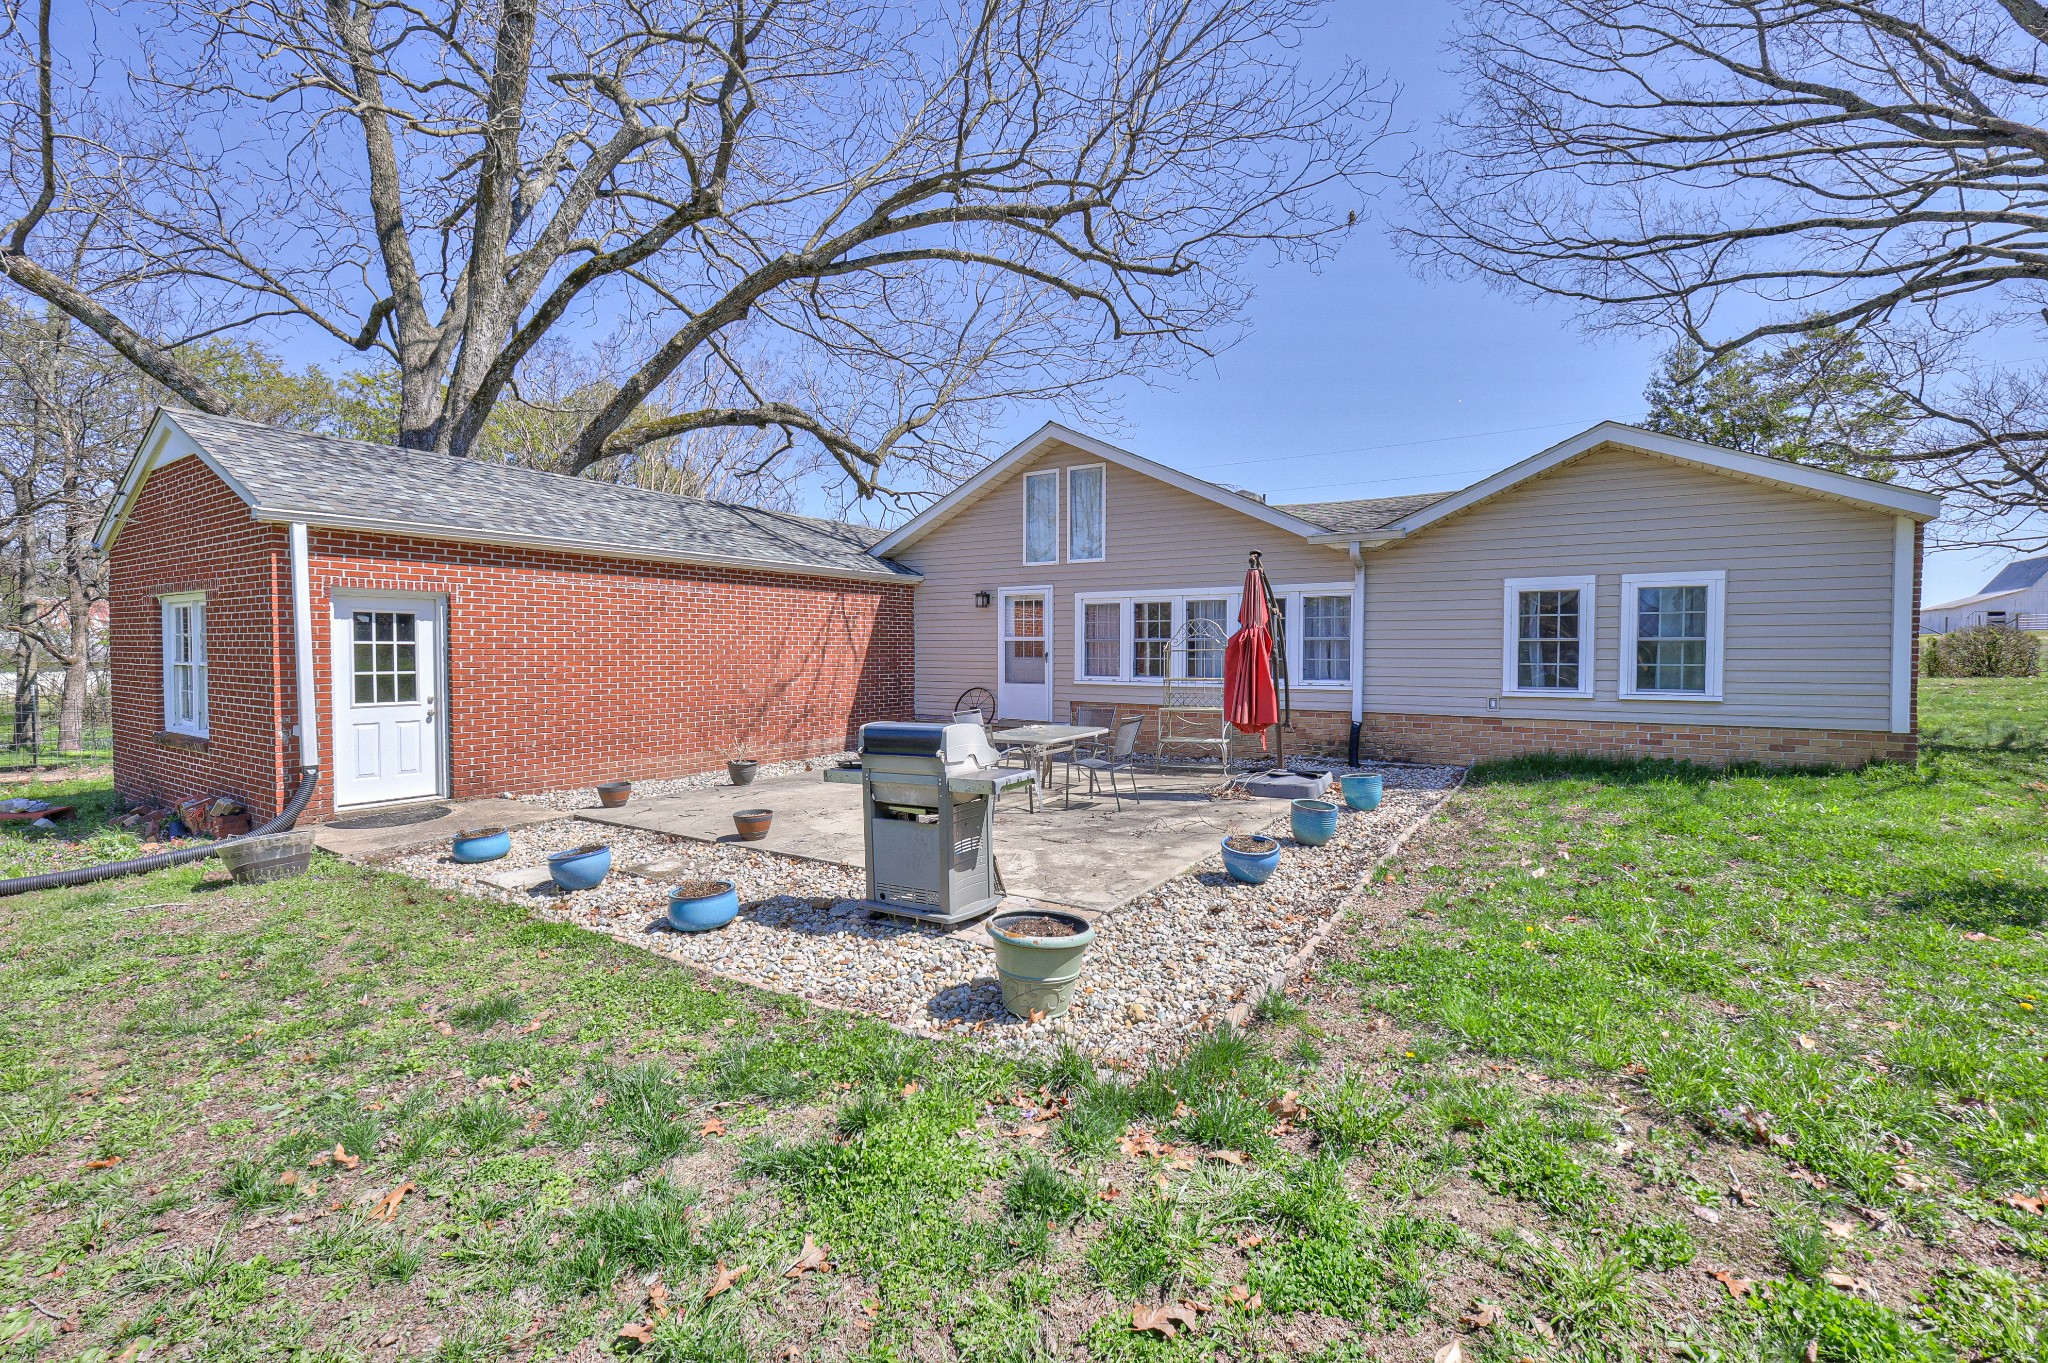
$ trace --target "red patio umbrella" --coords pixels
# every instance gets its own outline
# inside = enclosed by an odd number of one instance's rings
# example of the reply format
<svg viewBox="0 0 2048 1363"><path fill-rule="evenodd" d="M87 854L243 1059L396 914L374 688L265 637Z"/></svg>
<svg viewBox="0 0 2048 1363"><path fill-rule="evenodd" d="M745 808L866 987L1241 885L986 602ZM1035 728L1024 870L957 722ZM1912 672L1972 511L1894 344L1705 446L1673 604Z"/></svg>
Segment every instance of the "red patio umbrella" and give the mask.
<svg viewBox="0 0 2048 1363"><path fill-rule="evenodd" d="M1279 721L1279 709L1273 670L1273 639L1269 627L1271 619L1264 576L1255 552L1244 582L1238 619L1240 627L1227 642L1224 661L1225 711L1227 721L1241 733L1257 733L1265 747L1265 731Z"/></svg>

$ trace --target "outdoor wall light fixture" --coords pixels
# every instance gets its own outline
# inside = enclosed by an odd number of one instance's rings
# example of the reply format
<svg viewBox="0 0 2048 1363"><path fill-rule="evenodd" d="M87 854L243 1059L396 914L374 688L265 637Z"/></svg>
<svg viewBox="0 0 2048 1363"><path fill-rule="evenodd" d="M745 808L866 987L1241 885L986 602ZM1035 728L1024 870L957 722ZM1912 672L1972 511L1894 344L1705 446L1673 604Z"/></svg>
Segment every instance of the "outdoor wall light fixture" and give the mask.
<svg viewBox="0 0 2048 1363"><path fill-rule="evenodd" d="M992 603L992 594L985 590L974 593L974 603L977 608L988 608Z"/></svg>

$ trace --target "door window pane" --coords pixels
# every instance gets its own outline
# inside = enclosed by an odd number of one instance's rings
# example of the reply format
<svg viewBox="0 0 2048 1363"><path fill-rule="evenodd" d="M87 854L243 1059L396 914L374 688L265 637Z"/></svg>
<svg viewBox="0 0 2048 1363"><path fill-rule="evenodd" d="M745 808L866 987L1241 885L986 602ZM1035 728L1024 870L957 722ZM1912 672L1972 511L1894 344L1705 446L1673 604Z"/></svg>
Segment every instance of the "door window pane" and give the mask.
<svg viewBox="0 0 2048 1363"><path fill-rule="evenodd" d="M1526 690L1577 690L1580 686L1581 593L1576 589L1518 592L1517 634L1517 687Z"/></svg>
<svg viewBox="0 0 2048 1363"><path fill-rule="evenodd" d="M1167 676L1167 664L1173 630L1171 601L1152 602L1134 602L1132 607L1133 629L1132 676L1148 678Z"/></svg>
<svg viewBox="0 0 2048 1363"><path fill-rule="evenodd" d="M1105 520L1104 481L1105 469L1099 465L1068 469L1069 525L1069 561L1095 561L1104 558Z"/></svg>
<svg viewBox="0 0 2048 1363"><path fill-rule="evenodd" d="M418 701L416 618L411 611L362 611L353 614L353 696L356 704L382 704Z"/></svg>
<svg viewBox="0 0 2048 1363"><path fill-rule="evenodd" d="M1034 685L1043 683L1047 677L1047 655L1045 641L1045 603L1040 597L1014 597L1008 599L1006 621L1009 637L1005 647L1005 680L1013 684Z"/></svg>
<svg viewBox="0 0 2048 1363"><path fill-rule="evenodd" d="M1707 690L1708 588L1704 585L1638 587L1636 595L1636 690L1702 694Z"/></svg>
<svg viewBox="0 0 2048 1363"><path fill-rule="evenodd" d="M1301 676L1304 681L1342 682L1350 679L1350 597L1333 595L1303 597L1303 656L1301 662Z"/></svg>
<svg viewBox="0 0 2048 1363"><path fill-rule="evenodd" d="M1120 649L1120 605L1115 602L1086 603L1084 610L1084 674L1091 677L1112 678L1119 676L1118 664Z"/></svg>
<svg viewBox="0 0 2048 1363"><path fill-rule="evenodd" d="M1058 561L1058 500L1059 474L1057 470L1026 474L1024 481L1025 513L1025 562L1032 564L1054 563Z"/></svg>
<svg viewBox="0 0 2048 1363"><path fill-rule="evenodd" d="M1187 631L1184 664L1186 676L1191 679L1221 679L1223 675L1223 655L1229 632L1227 622L1227 601L1220 599L1196 599L1185 602Z"/></svg>

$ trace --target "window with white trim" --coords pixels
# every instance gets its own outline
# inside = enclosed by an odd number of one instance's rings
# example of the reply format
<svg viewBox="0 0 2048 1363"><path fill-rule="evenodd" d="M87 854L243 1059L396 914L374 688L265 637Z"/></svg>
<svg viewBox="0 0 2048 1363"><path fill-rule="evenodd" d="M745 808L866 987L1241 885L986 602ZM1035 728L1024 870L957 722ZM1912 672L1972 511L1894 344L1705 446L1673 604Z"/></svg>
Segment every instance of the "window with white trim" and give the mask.
<svg viewBox="0 0 2048 1363"><path fill-rule="evenodd" d="M1222 680L1225 645L1231 631L1229 616L1230 601L1225 598L1203 598L1184 600L1184 618L1189 628L1185 636L1182 675L1191 680ZM1203 622L1216 627L1210 630Z"/></svg>
<svg viewBox="0 0 2048 1363"><path fill-rule="evenodd" d="M1106 465L1071 466L1067 471L1068 519L1068 538L1067 557L1070 562L1102 562L1106 556Z"/></svg>
<svg viewBox="0 0 2048 1363"><path fill-rule="evenodd" d="M1230 589L1218 588L1182 594L1079 593L1075 599L1076 634L1074 680L1078 682L1158 684L1170 676L1221 681L1223 642L1228 636L1236 601ZM1224 631L1214 642L1188 634L1186 627L1190 619L1214 620Z"/></svg>
<svg viewBox="0 0 2048 1363"><path fill-rule="evenodd" d="M1115 601L1084 602L1081 612L1084 634L1081 648L1077 650L1083 678L1117 679L1121 676L1120 661L1122 630L1122 603Z"/></svg>
<svg viewBox="0 0 2048 1363"><path fill-rule="evenodd" d="M1590 696L1593 692L1595 578L1579 577L1508 579L1505 583L1505 647L1503 691L1512 695Z"/></svg>
<svg viewBox="0 0 2048 1363"><path fill-rule="evenodd" d="M1302 627L1299 670L1303 683L1348 683L1350 679L1351 604L1349 595L1302 595Z"/></svg>
<svg viewBox="0 0 2048 1363"><path fill-rule="evenodd" d="M1024 508L1023 513L1024 563L1028 565L1052 564L1059 562L1059 471L1054 469L1027 473L1024 477Z"/></svg>
<svg viewBox="0 0 2048 1363"><path fill-rule="evenodd" d="M206 619L205 593L187 593L162 597L164 730L204 738L208 733Z"/></svg>
<svg viewBox="0 0 2048 1363"><path fill-rule="evenodd" d="M1716 700L1721 698L1725 572L1697 571L1688 573L1623 575L1621 596L1622 662L1619 693L1622 698Z"/></svg>
<svg viewBox="0 0 2048 1363"><path fill-rule="evenodd" d="M1175 603L1171 600L1133 601L1131 609L1131 663L1129 675L1135 679L1164 679L1167 675L1172 637L1175 631Z"/></svg>

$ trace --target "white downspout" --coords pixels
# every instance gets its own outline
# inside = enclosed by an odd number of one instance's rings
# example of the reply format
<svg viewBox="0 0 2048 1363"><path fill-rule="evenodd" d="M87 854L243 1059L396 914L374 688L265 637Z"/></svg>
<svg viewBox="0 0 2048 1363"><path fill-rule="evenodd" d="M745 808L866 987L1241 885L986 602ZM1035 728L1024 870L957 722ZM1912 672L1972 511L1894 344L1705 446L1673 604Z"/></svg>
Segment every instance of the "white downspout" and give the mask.
<svg viewBox="0 0 2048 1363"><path fill-rule="evenodd" d="M1365 566L1360 542L1353 540L1348 547L1353 569L1350 630L1351 718L1354 726L1362 722L1363 710L1365 607Z"/></svg>
<svg viewBox="0 0 2048 1363"><path fill-rule="evenodd" d="M317 767L320 761L318 736L314 657L314 635L307 526L303 523L291 522L289 528L294 617L295 688L297 693L299 756L301 768Z"/></svg>

